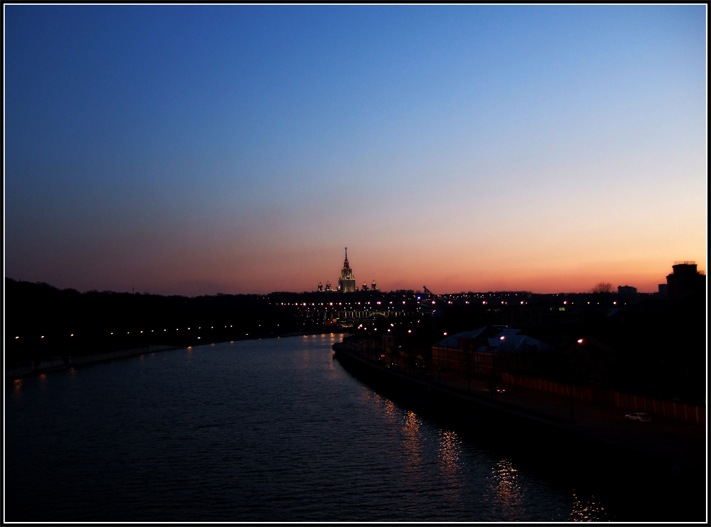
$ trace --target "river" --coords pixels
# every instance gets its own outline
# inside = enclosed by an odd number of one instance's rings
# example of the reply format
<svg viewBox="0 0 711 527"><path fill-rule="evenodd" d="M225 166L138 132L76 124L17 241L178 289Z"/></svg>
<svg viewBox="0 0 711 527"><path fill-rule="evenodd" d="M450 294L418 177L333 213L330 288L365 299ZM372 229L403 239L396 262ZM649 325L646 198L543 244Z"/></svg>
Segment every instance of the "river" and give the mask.
<svg viewBox="0 0 711 527"><path fill-rule="evenodd" d="M502 454L486 443L384 397L350 375L332 357L331 346L342 337L332 334L214 344L148 354L7 382L5 392L5 522L401 522L606 521L622 519L601 497L596 486L558 476L516 458L515 453Z"/></svg>

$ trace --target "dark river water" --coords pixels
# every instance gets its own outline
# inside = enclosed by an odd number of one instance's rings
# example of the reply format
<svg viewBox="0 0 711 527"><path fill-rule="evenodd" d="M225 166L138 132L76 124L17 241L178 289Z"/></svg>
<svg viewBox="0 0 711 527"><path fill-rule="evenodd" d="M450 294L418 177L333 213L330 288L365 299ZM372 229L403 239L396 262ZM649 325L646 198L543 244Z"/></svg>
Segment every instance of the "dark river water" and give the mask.
<svg viewBox="0 0 711 527"><path fill-rule="evenodd" d="M118 522L393 522L604 521L618 519L593 489L518 462L515 455L503 455L445 425L423 417L377 393L347 373L332 356L331 345L341 339L335 334L216 344L155 353L5 383L5 521Z"/></svg>

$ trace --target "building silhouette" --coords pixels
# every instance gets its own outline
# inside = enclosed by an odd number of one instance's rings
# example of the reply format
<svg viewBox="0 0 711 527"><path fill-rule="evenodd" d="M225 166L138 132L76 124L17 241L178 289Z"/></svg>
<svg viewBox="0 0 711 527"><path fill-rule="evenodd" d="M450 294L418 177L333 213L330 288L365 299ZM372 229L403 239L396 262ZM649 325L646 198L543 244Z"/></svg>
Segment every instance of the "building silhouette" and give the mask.
<svg viewBox="0 0 711 527"><path fill-rule="evenodd" d="M634 298L637 294L637 288L630 286L624 285L626 286L618 286L618 296L621 298Z"/></svg>
<svg viewBox="0 0 711 527"><path fill-rule="evenodd" d="M356 285L355 277L349 263L346 246L345 251L345 257L340 276L338 280L337 291L346 293L355 292L378 292L376 281L374 279L370 287L364 281L360 291ZM327 281L325 287L323 286L322 282L319 282L316 291L320 293L323 292L333 292L330 281Z"/></svg>
<svg viewBox="0 0 711 527"><path fill-rule="evenodd" d="M354 276L352 271L349 265L347 254L347 246L345 249L345 258L342 270L341 271L341 275L338 282L338 291L346 293L349 292L356 292L356 284Z"/></svg>
<svg viewBox="0 0 711 527"><path fill-rule="evenodd" d="M677 262L672 266L673 272L667 276L667 290L668 298L673 301L685 301L703 298L706 287L706 279L705 275L697 270L697 264L694 262Z"/></svg>

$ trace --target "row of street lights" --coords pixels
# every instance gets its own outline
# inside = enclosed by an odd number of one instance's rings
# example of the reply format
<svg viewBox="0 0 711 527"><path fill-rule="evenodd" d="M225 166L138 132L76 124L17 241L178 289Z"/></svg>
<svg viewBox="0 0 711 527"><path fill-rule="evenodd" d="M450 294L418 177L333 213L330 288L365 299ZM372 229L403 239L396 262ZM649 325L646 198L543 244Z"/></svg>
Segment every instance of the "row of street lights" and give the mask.
<svg viewBox="0 0 711 527"><path fill-rule="evenodd" d="M109 336L114 336L123 335L123 331L109 332ZM132 334L147 334L148 330L133 331L135 332ZM21 340L21 335L16 335L13 340ZM196 331L191 327L187 327L185 331ZM78 336L74 333L70 333L69 336L71 338ZM48 338L44 335L40 335L38 339L43 339ZM225 324L224 329L233 328L233 325L226 326ZM168 332L168 328L164 328L162 332ZM130 335L132 331L126 331L125 334ZM213 330L216 326L210 326L210 329ZM176 332L180 331L180 327L175 329ZM150 333L155 333L155 330L150 330ZM22 337L23 340L32 337ZM198 330L202 330L201 326L196 329ZM160 333L160 330L157 331Z"/></svg>

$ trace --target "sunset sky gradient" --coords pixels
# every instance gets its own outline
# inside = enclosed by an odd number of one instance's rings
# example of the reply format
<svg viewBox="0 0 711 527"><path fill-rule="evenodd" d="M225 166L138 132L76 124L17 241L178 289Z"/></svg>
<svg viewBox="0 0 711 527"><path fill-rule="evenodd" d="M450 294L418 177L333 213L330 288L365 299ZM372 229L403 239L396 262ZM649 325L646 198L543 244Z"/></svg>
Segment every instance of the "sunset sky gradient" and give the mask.
<svg viewBox="0 0 711 527"><path fill-rule="evenodd" d="M694 261L705 272L707 249L707 9L705 5L508 6L452 5L330 6L160 5L5 5L5 276L67 288L196 295L315 290L319 281L336 285L346 247L357 285L375 280L383 290L428 288L435 292L525 290L537 293L587 291L602 281L655 293L676 260Z"/></svg>

